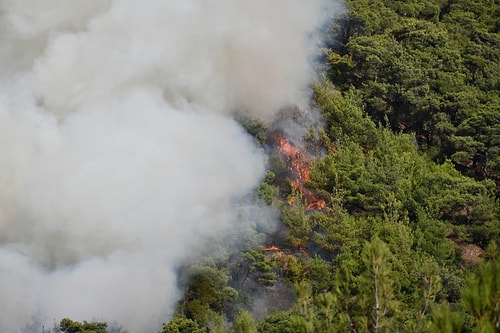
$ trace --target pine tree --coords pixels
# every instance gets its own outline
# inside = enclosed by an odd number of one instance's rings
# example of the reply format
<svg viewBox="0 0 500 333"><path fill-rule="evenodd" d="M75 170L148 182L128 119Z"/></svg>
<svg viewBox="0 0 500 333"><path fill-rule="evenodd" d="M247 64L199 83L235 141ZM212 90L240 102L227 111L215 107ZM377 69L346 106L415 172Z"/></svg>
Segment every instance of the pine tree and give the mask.
<svg viewBox="0 0 500 333"><path fill-rule="evenodd" d="M391 277L391 258L392 254L386 244L375 235L371 242L367 242L363 252L363 261L366 266L366 271L364 277L364 283L366 288L372 292L366 292L366 303L371 317L370 326L373 333L388 331L392 325L391 318L397 309L397 303L394 299L393 289Z"/></svg>

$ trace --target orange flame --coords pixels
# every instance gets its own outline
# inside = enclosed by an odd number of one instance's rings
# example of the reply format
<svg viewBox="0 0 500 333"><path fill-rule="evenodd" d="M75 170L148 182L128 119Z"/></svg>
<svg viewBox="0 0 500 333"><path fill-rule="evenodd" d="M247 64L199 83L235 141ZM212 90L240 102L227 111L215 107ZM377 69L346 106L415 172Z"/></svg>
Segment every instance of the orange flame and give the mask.
<svg viewBox="0 0 500 333"><path fill-rule="evenodd" d="M317 210L321 210L325 209L326 205L325 201L321 199L317 199L317 200L311 203L307 206L307 210L311 210L315 209Z"/></svg>
<svg viewBox="0 0 500 333"><path fill-rule="evenodd" d="M285 157L288 164L288 167L294 177L291 181L291 185L294 190L301 192L303 201L307 204L307 210L322 210L326 208L326 203L324 199L319 198L311 191L306 188L305 185L309 179L310 173L310 158L287 140L283 134L280 134L277 138L279 152ZM294 200L290 199L289 204L292 204Z"/></svg>
<svg viewBox="0 0 500 333"><path fill-rule="evenodd" d="M285 156L288 163L290 171L294 174L295 178L292 182L292 187L297 190L300 190L308 180L310 171L309 166L309 158L304 154L300 150L294 146L281 134L278 138L278 148L281 154Z"/></svg>
<svg viewBox="0 0 500 333"><path fill-rule="evenodd" d="M277 246L273 245L272 245L268 247L264 247L263 250L264 251L280 251L280 250Z"/></svg>

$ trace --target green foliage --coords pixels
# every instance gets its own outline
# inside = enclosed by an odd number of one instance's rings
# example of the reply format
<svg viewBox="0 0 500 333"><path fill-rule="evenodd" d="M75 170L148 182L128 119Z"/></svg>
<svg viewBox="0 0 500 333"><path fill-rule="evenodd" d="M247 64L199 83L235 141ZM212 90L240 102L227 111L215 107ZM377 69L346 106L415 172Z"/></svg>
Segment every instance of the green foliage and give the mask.
<svg viewBox="0 0 500 333"><path fill-rule="evenodd" d="M229 281L230 277L226 271L214 267L202 266L195 266L190 268L187 274L189 279L186 287L184 299L181 309L181 311L186 317L196 322L202 327L209 327L223 321L220 318L224 312L226 304L233 302L238 298L238 292L233 288L227 285Z"/></svg>
<svg viewBox="0 0 500 333"><path fill-rule="evenodd" d="M364 306L369 315L370 330L374 332L385 332L390 331L393 326L391 319L395 314L398 306L397 302L394 298L393 282L391 278L392 268L391 269L392 254L386 244L378 238L376 236L370 243L366 243L363 253L363 259L366 269L362 282L367 290L363 293L364 301L363 299Z"/></svg>
<svg viewBox="0 0 500 333"><path fill-rule="evenodd" d="M415 332L425 332L431 325L430 313L435 307L437 298L442 288L441 277L439 274L439 266L432 259L428 258L426 259L422 259L420 263L419 275L420 279L420 294L421 296L418 302L418 307L413 308L413 318L409 319L405 325L406 329Z"/></svg>
<svg viewBox="0 0 500 333"><path fill-rule="evenodd" d="M290 228L291 232L289 239L290 243L295 246L300 247L306 245L310 238L312 231L311 227L308 223L308 220L305 214L305 206L298 202L301 200L295 200L296 204L290 205L284 207L282 213L282 217L284 224Z"/></svg>
<svg viewBox="0 0 500 333"><path fill-rule="evenodd" d="M445 164L433 167L434 172L428 175L425 180L429 185L425 188L422 187L421 195L426 197L421 203L427 207L429 216L438 219L444 219L449 221L456 225L464 225L467 229L468 236L469 240L484 246L492 239L498 238L499 232L497 204L493 198L493 188L492 184L487 182L479 183L470 178L461 176L453 167L449 162Z"/></svg>
<svg viewBox="0 0 500 333"><path fill-rule="evenodd" d="M266 144L266 136L268 127L266 123L261 120L255 118L249 117L243 114L238 114L237 119L242 126L251 136L255 138L256 142L259 144Z"/></svg>
<svg viewBox="0 0 500 333"><path fill-rule="evenodd" d="M316 103L322 110L328 123L328 133L331 139L338 139L347 136L364 147L369 148L373 147L375 137L375 124L362 111L352 93L348 93L344 96L339 92L333 89L327 82L323 84L317 84L314 88L315 99Z"/></svg>
<svg viewBox="0 0 500 333"><path fill-rule="evenodd" d="M405 134L393 134L387 128L374 129L373 149L369 150L359 146L357 142L345 137L337 141L337 151L326 156L315 164L310 175L309 186L331 194L343 204L350 213L383 214L389 219L397 220L406 219L420 221L420 226L426 229L441 225L443 220L458 225L466 226L466 239L484 245L499 235L498 206L494 199L494 186L492 182L478 182L459 173L449 161L439 166L430 162L427 157L418 151L413 136ZM310 234L308 226L298 214L292 219L285 219L303 236ZM440 233L442 237L449 228L445 226Z"/></svg>
<svg viewBox="0 0 500 333"><path fill-rule="evenodd" d="M267 176L256 192L259 198L280 210L284 229L277 235L268 235L271 241L279 240L281 249L276 255L257 249L241 253L237 261L238 286L251 285L251 291L267 292L287 286L296 293L290 307L269 314L265 309L252 309L250 298L236 311L227 306L244 293L229 286L229 271L212 268L191 276L181 307L184 315L205 330L224 331L224 321L233 321L234 332L485 332L498 330L497 257L494 251L482 256L488 260L478 266L464 257L463 248L473 243L484 249L489 242L500 239L500 205L497 199L500 180L500 148L499 46L500 8L494 0L347 0L348 13L342 32L336 31L336 49L325 50L325 58L329 65L323 81L313 86L315 107L322 111L325 128L305 138L307 147L314 156L305 189L292 187L288 163L278 152L270 156ZM259 144L268 144L267 128L261 121L239 120ZM309 209L302 199L315 195L329 203L324 210ZM258 322L250 314L252 310L268 316Z"/></svg>
<svg viewBox="0 0 500 333"><path fill-rule="evenodd" d="M310 259L309 264L308 274L306 275L311 284L312 290L315 294L322 292L327 292L333 288L334 277L333 266L328 262L321 258L320 256L316 255L314 258Z"/></svg>
<svg viewBox="0 0 500 333"><path fill-rule="evenodd" d="M500 261L497 259L492 261L488 261L482 264L468 279L466 287L463 292L462 298L466 308L474 316L474 322L477 332L494 332L500 330Z"/></svg>
<svg viewBox="0 0 500 333"><path fill-rule="evenodd" d="M418 208L416 214L416 218L414 236L414 241L419 250L433 257L438 263L445 264L449 264L456 261L456 252L453 243L447 240L447 236L450 228L450 225L444 221L435 219L429 216L422 208Z"/></svg>
<svg viewBox="0 0 500 333"><path fill-rule="evenodd" d="M329 78L333 84L345 91L353 85L355 94L360 97L369 115L379 122L388 121L392 129L416 132L419 144L437 159L441 161L448 157L479 178L489 177L498 180L498 159L499 105L500 39L498 33L500 9L497 2L476 0L404 1L383 0L373 1L349 0L348 4L350 12L343 38L346 42L341 50L327 50L327 56L330 65Z"/></svg>
<svg viewBox="0 0 500 333"><path fill-rule="evenodd" d="M283 271L283 276L288 280L292 282L297 282L303 277L304 273L304 267L295 256L291 255L285 255L281 261L281 267Z"/></svg>
<svg viewBox="0 0 500 333"><path fill-rule="evenodd" d="M277 275L274 271L274 266L273 264L260 249L256 249L243 253L242 256L248 260L247 265L249 266L250 272L253 272L256 276L257 281L264 286L271 286L275 284Z"/></svg>
<svg viewBox="0 0 500 333"><path fill-rule="evenodd" d="M385 1L381 0L372 1L368 0L361 0L357 1L348 1L348 8L350 15L348 28L353 36L357 36L366 34L370 35L373 34L382 33L396 22L398 18L397 14L387 6Z"/></svg>
<svg viewBox="0 0 500 333"><path fill-rule="evenodd" d="M235 318L234 325L234 329L235 333L257 333L257 329L256 325L252 316L249 312L245 311L241 311Z"/></svg>
<svg viewBox="0 0 500 333"><path fill-rule="evenodd" d="M297 315L287 312L275 312L265 317L261 322L257 323L257 331L260 333L303 333L303 321L301 317Z"/></svg>
<svg viewBox="0 0 500 333"><path fill-rule="evenodd" d="M434 309L432 317L431 332L434 333L455 333L462 332L464 325L464 320L463 315L459 312L451 310L449 304L445 303L438 306Z"/></svg>
<svg viewBox="0 0 500 333"><path fill-rule="evenodd" d="M336 295L331 292L324 293L318 294L316 301L318 312L319 330L326 332L330 332L333 328L335 316L337 311L336 306L337 300Z"/></svg>
<svg viewBox="0 0 500 333"><path fill-rule="evenodd" d="M267 272L272 271L273 267L272 263L268 260L266 256L261 250L255 249L250 251L243 253L243 257L244 257L249 260L249 265L250 269L256 271Z"/></svg>
<svg viewBox="0 0 500 333"><path fill-rule="evenodd" d="M260 198L268 205L270 205L275 201L279 194L279 190L278 186L272 185L275 179L275 175L272 171L268 171L263 183L260 186L257 193L259 198Z"/></svg>
<svg viewBox="0 0 500 333"><path fill-rule="evenodd" d="M86 322L88 321L78 322L74 321L68 318L65 318L61 320L59 327L62 333L106 333L108 325L106 322Z"/></svg>
<svg viewBox="0 0 500 333"><path fill-rule="evenodd" d="M189 319L185 317L180 316L172 319L168 324L164 324L162 331L159 333L204 333L207 331L201 328L200 328L198 324L195 320Z"/></svg>

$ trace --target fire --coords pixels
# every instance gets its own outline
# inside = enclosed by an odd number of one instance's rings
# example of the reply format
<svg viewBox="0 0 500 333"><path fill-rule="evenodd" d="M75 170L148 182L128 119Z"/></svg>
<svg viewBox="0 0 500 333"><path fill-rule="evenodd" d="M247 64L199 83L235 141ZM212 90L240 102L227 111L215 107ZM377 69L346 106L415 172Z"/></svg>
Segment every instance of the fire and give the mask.
<svg viewBox="0 0 500 333"><path fill-rule="evenodd" d="M292 185L293 189L297 190L301 190L304 185L309 179L310 168L309 166L310 162L308 157L286 139L284 135L280 135L278 138L278 148L281 154L283 154L288 162L290 171L292 172L295 178L292 181Z"/></svg>
<svg viewBox="0 0 500 333"><path fill-rule="evenodd" d="M263 251L280 251L280 248L276 247L278 246L272 245L268 247L265 247L264 246Z"/></svg>
<svg viewBox="0 0 500 333"><path fill-rule="evenodd" d="M320 198L311 191L305 187L305 185L309 179L310 173L310 168L311 160L309 156L289 142L283 134L279 134L277 138L279 152L285 157L290 171L292 175L291 185L294 190L299 191L302 195L302 199L307 206L307 210L322 210L326 208L326 201ZM291 199L288 204L292 204L294 200Z"/></svg>
<svg viewBox="0 0 500 333"><path fill-rule="evenodd" d="M321 210L325 209L326 205L325 201L321 199L319 199L311 203L307 206L307 210L311 210L315 209L317 210Z"/></svg>

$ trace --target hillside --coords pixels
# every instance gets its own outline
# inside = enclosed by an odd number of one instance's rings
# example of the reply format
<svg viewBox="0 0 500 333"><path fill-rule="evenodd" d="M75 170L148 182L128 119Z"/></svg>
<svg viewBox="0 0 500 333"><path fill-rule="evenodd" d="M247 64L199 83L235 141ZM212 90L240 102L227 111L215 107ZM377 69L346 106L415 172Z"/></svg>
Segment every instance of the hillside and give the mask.
<svg viewBox="0 0 500 333"><path fill-rule="evenodd" d="M500 4L495 0L346 0L347 11L321 32L325 45L320 61L321 79L312 86L311 111L293 107L282 109L271 124L252 116L237 116L237 120L267 157L267 174L251 198L264 206L262 216L268 217L268 210L276 214L277 229L257 224L244 233L234 230L213 237L203 256L184 261L178 271L182 292L172 319L166 315L162 333L195 333L218 332L253 333L372 332L500 332L500 76ZM78 323L64 318L65 332L106 332L106 323ZM298 135L283 129L282 122L293 125L312 124L305 133ZM254 214L244 201L238 207L240 220L254 220ZM308 120L312 109L321 113L322 126Z"/></svg>
<svg viewBox="0 0 500 333"><path fill-rule="evenodd" d="M218 263L210 267L225 277L224 284L238 291L238 298L228 300L227 296L206 297L197 292L200 281L193 277L187 285L185 296L176 318L162 332L175 332L176 323L192 320L211 331L224 331L224 322L231 321L235 332L494 332L500 325L498 306L500 297L498 249L494 243L500 239L500 209L498 197L500 163L499 34L500 7L495 1L369 1L347 1L348 13L325 32L327 70L324 81L314 86L314 103L322 112L326 125L295 145L275 140L272 127L246 126L261 142L276 147L270 158L268 175L257 194L281 212L281 232L268 236L265 247L243 251L237 265ZM269 292L276 303L248 301ZM247 270L242 281L241 270Z"/></svg>

